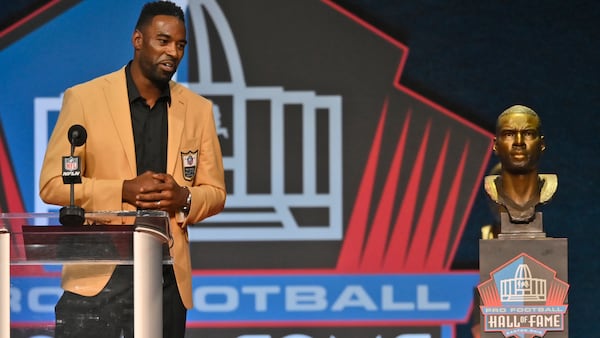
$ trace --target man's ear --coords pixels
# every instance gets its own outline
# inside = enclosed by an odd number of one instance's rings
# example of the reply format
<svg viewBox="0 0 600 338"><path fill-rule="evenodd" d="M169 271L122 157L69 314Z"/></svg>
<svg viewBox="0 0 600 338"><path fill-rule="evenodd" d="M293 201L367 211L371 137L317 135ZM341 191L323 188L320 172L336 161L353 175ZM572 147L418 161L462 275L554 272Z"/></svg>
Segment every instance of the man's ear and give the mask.
<svg viewBox="0 0 600 338"><path fill-rule="evenodd" d="M496 154L497 156L496 142L497 140L495 136L493 140L493 145L492 149L495 155Z"/></svg>
<svg viewBox="0 0 600 338"><path fill-rule="evenodd" d="M135 50L137 50L141 49L141 48L143 37L142 33L137 29L136 29L133 34L132 37L132 44Z"/></svg>

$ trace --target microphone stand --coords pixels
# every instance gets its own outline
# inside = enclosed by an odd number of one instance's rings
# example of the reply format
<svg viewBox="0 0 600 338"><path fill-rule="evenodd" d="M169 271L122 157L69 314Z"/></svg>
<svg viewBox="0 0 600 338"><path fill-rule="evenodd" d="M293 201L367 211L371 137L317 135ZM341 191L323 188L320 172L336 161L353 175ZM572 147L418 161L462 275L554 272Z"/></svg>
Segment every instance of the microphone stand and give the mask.
<svg viewBox="0 0 600 338"><path fill-rule="evenodd" d="M64 226L80 226L84 224L85 218L85 210L79 206L75 206L75 194L74 185L77 183L81 183L81 169L78 155L73 157L74 153L75 147L84 144L87 136L84 128L78 125L74 125L70 129L68 133L69 142L71 143L71 149L70 156L66 157L63 157L63 183L70 185L70 204L61 208L59 212L59 222Z"/></svg>

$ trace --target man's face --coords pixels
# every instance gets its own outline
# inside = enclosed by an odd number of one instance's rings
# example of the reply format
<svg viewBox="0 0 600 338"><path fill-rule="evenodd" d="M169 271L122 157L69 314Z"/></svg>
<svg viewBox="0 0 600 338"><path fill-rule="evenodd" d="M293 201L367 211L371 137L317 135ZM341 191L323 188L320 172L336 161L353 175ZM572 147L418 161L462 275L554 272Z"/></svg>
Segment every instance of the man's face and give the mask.
<svg viewBox="0 0 600 338"><path fill-rule="evenodd" d="M165 84L170 80L177 69L178 65L184 54L184 50L187 43L185 26L177 17L164 15L159 15L154 17L151 24L141 28L141 31L137 30L134 34L133 40L136 53L143 75L154 83L161 84Z"/></svg>
<svg viewBox="0 0 600 338"><path fill-rule="evenodd" d="M536 170L541 153L545 148L543 137L539 133L540 122L537 117L529 114L521 113L512 113L501 117L498 124L497 136L494 140L494 151L499 158L503 169L510 173L519 174L525 174Z"/></svg>

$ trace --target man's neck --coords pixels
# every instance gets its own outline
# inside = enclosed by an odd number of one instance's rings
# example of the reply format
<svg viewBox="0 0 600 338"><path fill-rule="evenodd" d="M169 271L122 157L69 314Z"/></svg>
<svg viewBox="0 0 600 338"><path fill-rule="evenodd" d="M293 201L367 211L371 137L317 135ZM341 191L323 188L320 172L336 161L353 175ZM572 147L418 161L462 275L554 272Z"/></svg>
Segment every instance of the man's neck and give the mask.
<svg viewBox="0 0 600 338"><path fill-rule="evenodd" d="M131 75L132 79L136 86L138 90L140 95L145 99L148 106L153 107L160 96L162 92L162 88L158 86L153 82L144 76L138 64L134 61L131 65Z"/></svg>

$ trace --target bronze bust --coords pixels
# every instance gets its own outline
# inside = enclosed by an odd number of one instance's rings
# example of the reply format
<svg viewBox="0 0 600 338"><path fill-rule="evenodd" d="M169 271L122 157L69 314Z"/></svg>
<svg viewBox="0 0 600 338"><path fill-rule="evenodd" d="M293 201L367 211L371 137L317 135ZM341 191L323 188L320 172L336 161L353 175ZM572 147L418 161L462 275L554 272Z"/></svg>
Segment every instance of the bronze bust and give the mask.
<svg viewBox="0 0 600 338"><path fill-rule="evenodd" d="M493 149L494 153L499 157L501 168L500 175L490 175L485 178L484 187L491 199L498 204L501 216L501 222L500 235L513 233L537 236L543 235L541 219L541 212L537 212L536 207L549 201L557 189L557 176L553 174L538 174L538 165L541 155L546 148L544 137L541 130L541 121L538 115L530 108L520 105L513 105L500 114L497 120Z"/></svg>

